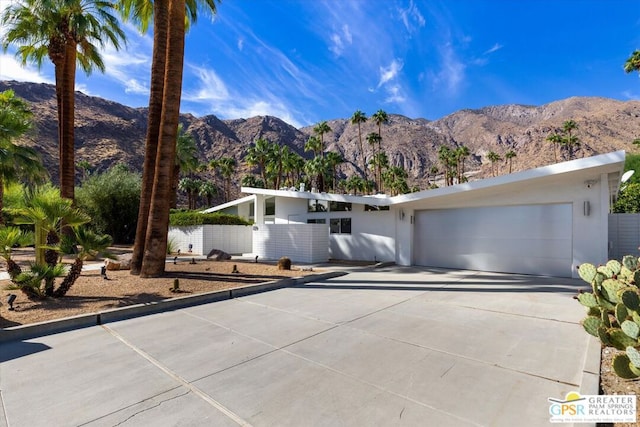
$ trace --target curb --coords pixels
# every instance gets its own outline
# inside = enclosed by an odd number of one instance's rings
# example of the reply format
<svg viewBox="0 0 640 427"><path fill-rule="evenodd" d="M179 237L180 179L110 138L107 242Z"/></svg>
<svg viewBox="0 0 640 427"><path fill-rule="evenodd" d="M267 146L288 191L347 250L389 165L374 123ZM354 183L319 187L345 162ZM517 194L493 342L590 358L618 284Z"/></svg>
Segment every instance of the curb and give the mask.
<svg viewBox="0 0 640 427"><path fill-rule="evenodd" d="M167 299L161 301L139 304L43 322L0 329L0 344L13 341L25 340L67 331L89 327L132 318L152 314L241 297L282 288L296 286L313 281L321 281L349 274L343 271L329 272L285 279L219 291Z"/></svg>

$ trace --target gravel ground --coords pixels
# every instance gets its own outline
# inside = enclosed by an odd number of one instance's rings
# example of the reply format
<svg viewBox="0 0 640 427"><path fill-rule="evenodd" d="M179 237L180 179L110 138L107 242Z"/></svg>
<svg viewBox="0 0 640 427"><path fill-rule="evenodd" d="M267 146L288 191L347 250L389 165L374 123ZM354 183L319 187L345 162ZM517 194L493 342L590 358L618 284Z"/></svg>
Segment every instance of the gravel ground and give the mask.
<svg viewBox="0 0 640 427"><path fill-rule="evenodd" d="M227 289L266 282L288 277L298 277L320 271L305 271L294 265L291 270L278 270L276 264L247 262L242 262L235 260L223 261L197 260L195 264L181 260L177 264L167 263L165 277L150 279L142 279L138 276L132 276L128 270L107 272L107 280L101 278L99 270L85 270L65 297L33 301L28 299L18 290L6 290L11 283L8 279L0 282L0 328L22 325L135 304L162 300L175 297ZM8 311L7 296L14 293L17 297L14 305L16 311ZM175 278L179 279L180 292L174 294L171 290ZM240 273L231 273L235 264ZM24 268L26 260L18 260ZM4 264L1 270L6 271Z"/></svg>

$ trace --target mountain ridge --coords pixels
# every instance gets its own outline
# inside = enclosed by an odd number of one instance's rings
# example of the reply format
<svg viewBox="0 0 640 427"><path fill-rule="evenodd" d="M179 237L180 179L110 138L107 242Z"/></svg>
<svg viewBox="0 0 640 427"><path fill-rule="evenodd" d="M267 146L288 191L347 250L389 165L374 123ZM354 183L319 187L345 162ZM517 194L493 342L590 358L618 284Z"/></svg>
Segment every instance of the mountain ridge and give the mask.
<svg viewBox="0 0 640 427"><path fill-rule="evenodd" d="M465 163L467 169L475 178L491 175L491 169L487 154L492 151L502 156L511 149L518 155L513 161L513 172L554 163L553 147L545 138L552 132L561 128L564 121L573 119L579 126L576 132L582 144L576 151L576 157L584 157L622 149L633 149L632 141L640 136L640 101L622 101L598 97L571 97L539 106L514 104L488 106L477 109L463 109L436 120L416 119L389 113L389 123L382 125L383 147L392 165L403 167L409 172L409 185L426 189L431 166L441 167L438 160L438 149L442 144L454 148L464 144L472 153ZM76 161L89 161L93 170L102 171L117 163L126 163L132 170L141 171L143 161L147 109L130 107L105 99L76 92ZM313 131L313 125L297 129L275 116L261 116L233 119L220 119L214 115L198 117L181 113L180 121L196 142L199 160L204 163L223 156L235 158L240 166L233 180L234 195L238 195L241 176L251 171L241 161L251 144L258 138L278 141L308 159L312 156L304 151L304 144ZM23 139L20 143L34 147L41 153L46 168L51 171L53 181L57 182L57 145L55 87L49 84L0 81L0 91L11 89L32 106L37 130L35 134ZM332 130L324 136L326 149L339 152L346 161L341 167L342 177L361 172L362 158L358 148L358 128L347 118L326 120ZM361 125L365 155L370 159L371 151L366 140L366 134L379 130L375 123L368 121ZM500 164L500 173L508 173L506 162Z"/></svg>

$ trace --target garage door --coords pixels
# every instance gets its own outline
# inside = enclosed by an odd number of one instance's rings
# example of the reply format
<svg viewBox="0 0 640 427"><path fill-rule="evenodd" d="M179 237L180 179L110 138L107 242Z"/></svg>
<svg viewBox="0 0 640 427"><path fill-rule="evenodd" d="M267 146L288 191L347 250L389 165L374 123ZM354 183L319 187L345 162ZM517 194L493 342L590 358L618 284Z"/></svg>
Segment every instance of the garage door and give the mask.
<svg viewBox="0 0 640 427"><path fill-rule="evenodd" d="M572 204L554 204L471 208L418 211L415 218L414 259L416 265L462 269L571 277L572 255Z"/></svg>

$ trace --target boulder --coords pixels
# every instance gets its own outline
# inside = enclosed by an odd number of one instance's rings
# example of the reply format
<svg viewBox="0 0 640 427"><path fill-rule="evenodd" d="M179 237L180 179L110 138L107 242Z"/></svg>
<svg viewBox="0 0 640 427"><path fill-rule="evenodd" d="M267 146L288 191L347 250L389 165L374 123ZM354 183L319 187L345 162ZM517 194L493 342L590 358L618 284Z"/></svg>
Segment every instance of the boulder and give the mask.
<svg viewBox="0 0 640 427"><path fill-rule="evenodd" d="M119 256L115 259L105 259L105 265L106 269L110 271L119 270L128 270L131 268L131 264L132 254L124 254Z"/></svg>
<svg viewBox="0 0 640 427"><path fill-rule="evenodd" d="M226 260L230 260L232 258L231 255L221 250L217 249L212 249L207 256L207 259L212 259L216 261Z"/></svg>

